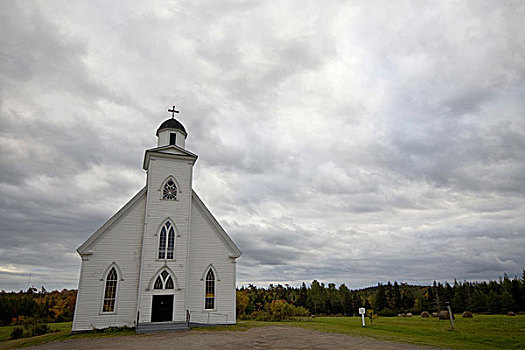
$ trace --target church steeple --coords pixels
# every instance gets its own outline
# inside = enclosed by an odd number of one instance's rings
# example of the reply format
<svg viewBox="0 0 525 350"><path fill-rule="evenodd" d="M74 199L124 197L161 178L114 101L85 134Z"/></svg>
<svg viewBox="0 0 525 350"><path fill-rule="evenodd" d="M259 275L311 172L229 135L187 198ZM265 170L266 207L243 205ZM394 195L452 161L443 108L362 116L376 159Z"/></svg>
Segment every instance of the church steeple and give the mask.
<svg viewBox="0 0 525 350"><path fill-rule="evenodd" d="M185 140L187 136L187 133L184 127L179 121L174 118L174 114L180 112L175 109L175 106L167 111L172 113L172 118L165 121L161 124L156 133L158 140L158 146L176 145L177 146L183 148L185 147Z"/></svg>

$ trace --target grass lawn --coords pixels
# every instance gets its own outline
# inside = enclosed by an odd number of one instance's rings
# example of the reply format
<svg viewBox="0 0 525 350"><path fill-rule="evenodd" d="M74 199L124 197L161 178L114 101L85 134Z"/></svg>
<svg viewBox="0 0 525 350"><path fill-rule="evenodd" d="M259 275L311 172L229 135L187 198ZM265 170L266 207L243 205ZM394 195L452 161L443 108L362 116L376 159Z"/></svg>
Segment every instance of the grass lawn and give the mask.
<svg viewBox="0 0 525 350"><path fill-rule="evenodd" d="M339 333L354 336L364 336L384 340L456 349L525 349L525 314L512 317L500 315L474 315L474 319L463 319L460 315L456 315L455 330L450 331L450 322L433 318L423 318L416 316L410 318L382 317L374 320L371 327L368 318L366 328L361 327L361 319L357 317L330 317L306 318L302 321L282 322L238 321L237 325L200 328L194 328L191 332L230 330L242 331L253 327L268 326L289 326L306 328L328 333ZM120 335L134 335L134 330L117 331L98 333L89 333L70 335L71 322L65 323L49 324L51 328L59 331L36 337L13 340L8 340L13 327L0 327L0 349L9 349L41 344L56 340L72 339L82 337L100 337Z"/></svg>
<svg viewBox="0 0 525 350"><path fill-rule="evenodd" d="M471 319L464 319L459 315L455 315L455 330L451 332L450 321L440 320L436 318L423 318L416 316L407 318L395 317L380 317L374 320L371 327L369 319L366 319L366 327L362 328L361 317L328 317L306 318L302 321L284 322L238 321L237 325L229 327L213 327L199 329L203 331L224 329L233 330L243 330L253 327L275 325L301 327L328 333L338 333L353 336L364 336L382 340L457 349L525 349L525 314L512 317L501 315L476 315Z"/></svg>
<svg viewBox="0 0 525 350"><path fill-rule="evenodd" d="M86 333L71 335L72 322L65 322L63 323L49 323L50 329L57 331L40 336L29 338L24 338L13 340L9 340L10 335L13 327L11 326L0 327L0 350L9 349L14 349L47 343L52 341L79 338L101 337L105 337L127 335L133 335L135 334L134 330L126 330L112 331L97 333Z"/></svg>
<svg viewBox="0 0 525 350"><path fill-rule="evenodd" d="M418 316L409 318L391 317L380 317L374 320L371 327L368 318L366 322L366 327L362 328L361 319L357 317L321 317L302 322L282 322L282 324L312 329L329 333L339 333L356 336L365 336L383 340L458 349L525 349L525 315L520 315L513 317L498 315L476 315L471 319L463 319L460 315L456 315L455 330L451 332L450 321L440 320L436 318L422 318Z"/></svg>

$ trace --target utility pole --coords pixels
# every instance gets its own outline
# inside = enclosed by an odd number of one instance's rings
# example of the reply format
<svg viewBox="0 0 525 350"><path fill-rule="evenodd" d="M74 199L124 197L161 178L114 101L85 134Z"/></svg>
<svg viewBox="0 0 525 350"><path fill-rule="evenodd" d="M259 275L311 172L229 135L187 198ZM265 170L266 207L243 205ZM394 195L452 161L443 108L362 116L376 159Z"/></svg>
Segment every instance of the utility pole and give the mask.
<svg viewBox="0 0 525 350"><path fill-rule="evenodd" d="M454 330L454 326L453 315L451 310L450 303L448 302L446 302L446 306L447 305L450 318L450 319L452 330Z"/></svg>

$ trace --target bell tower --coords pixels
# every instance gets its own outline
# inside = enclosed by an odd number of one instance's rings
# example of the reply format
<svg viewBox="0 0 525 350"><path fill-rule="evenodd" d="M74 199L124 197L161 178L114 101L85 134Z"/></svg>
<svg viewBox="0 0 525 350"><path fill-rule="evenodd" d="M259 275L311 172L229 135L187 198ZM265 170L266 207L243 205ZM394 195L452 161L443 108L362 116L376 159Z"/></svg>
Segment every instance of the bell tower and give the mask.
<svg viewBox="0 0 525 350"><path fill-rule="evenodd" d="M172 118L167 120L161 124L156 133L156 135L158 138L158 147L173 145L177 146L181 148L185 148L185 141L187 136L187 132L182 124L174 118L175 113L179 113L179 111L175 109L175 105L167 111L172 113Z"/></svg>
<svg viewBox="0 0 525 350"><path fill-rule="evenodd" d="M140 269L141 273L138 294L137 314L139 323L163 321L184 321L186 316L188 293L187 285L192 197L192 181L193 167L198 156L185 149L186 131L184 127L174 116L178 111L174 108L167 110L172 113L171 118L164 121L157 130L156 134L158 138L157 147L145 151L143 167L147 172L147 187L144 229Z"/></svg>

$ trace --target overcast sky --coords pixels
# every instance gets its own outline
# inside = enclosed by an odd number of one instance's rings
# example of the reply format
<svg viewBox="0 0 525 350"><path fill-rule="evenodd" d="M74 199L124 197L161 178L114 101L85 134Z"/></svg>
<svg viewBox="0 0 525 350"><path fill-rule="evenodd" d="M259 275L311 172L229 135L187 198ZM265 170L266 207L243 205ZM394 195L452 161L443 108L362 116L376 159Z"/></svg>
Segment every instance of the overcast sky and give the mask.
<svg viewBox="0 0 525 350"><path fill-rule="evenodd" d="M525 263L525 5L524 1L270 1L0 1L0 289L17 290L32 285L49 289L77 287L81 261L75 249L146 184L142 163L144 150L156 146L155 129L171 115L165 110L175 103L181 112L177 117L189 133L185 148L199 155L194 172L194 188L243 252L238 262L238 284L299 283L316 279L359 288L390 280L421 284L438 281L495 279L504 273L521 276Z"/></svg>

